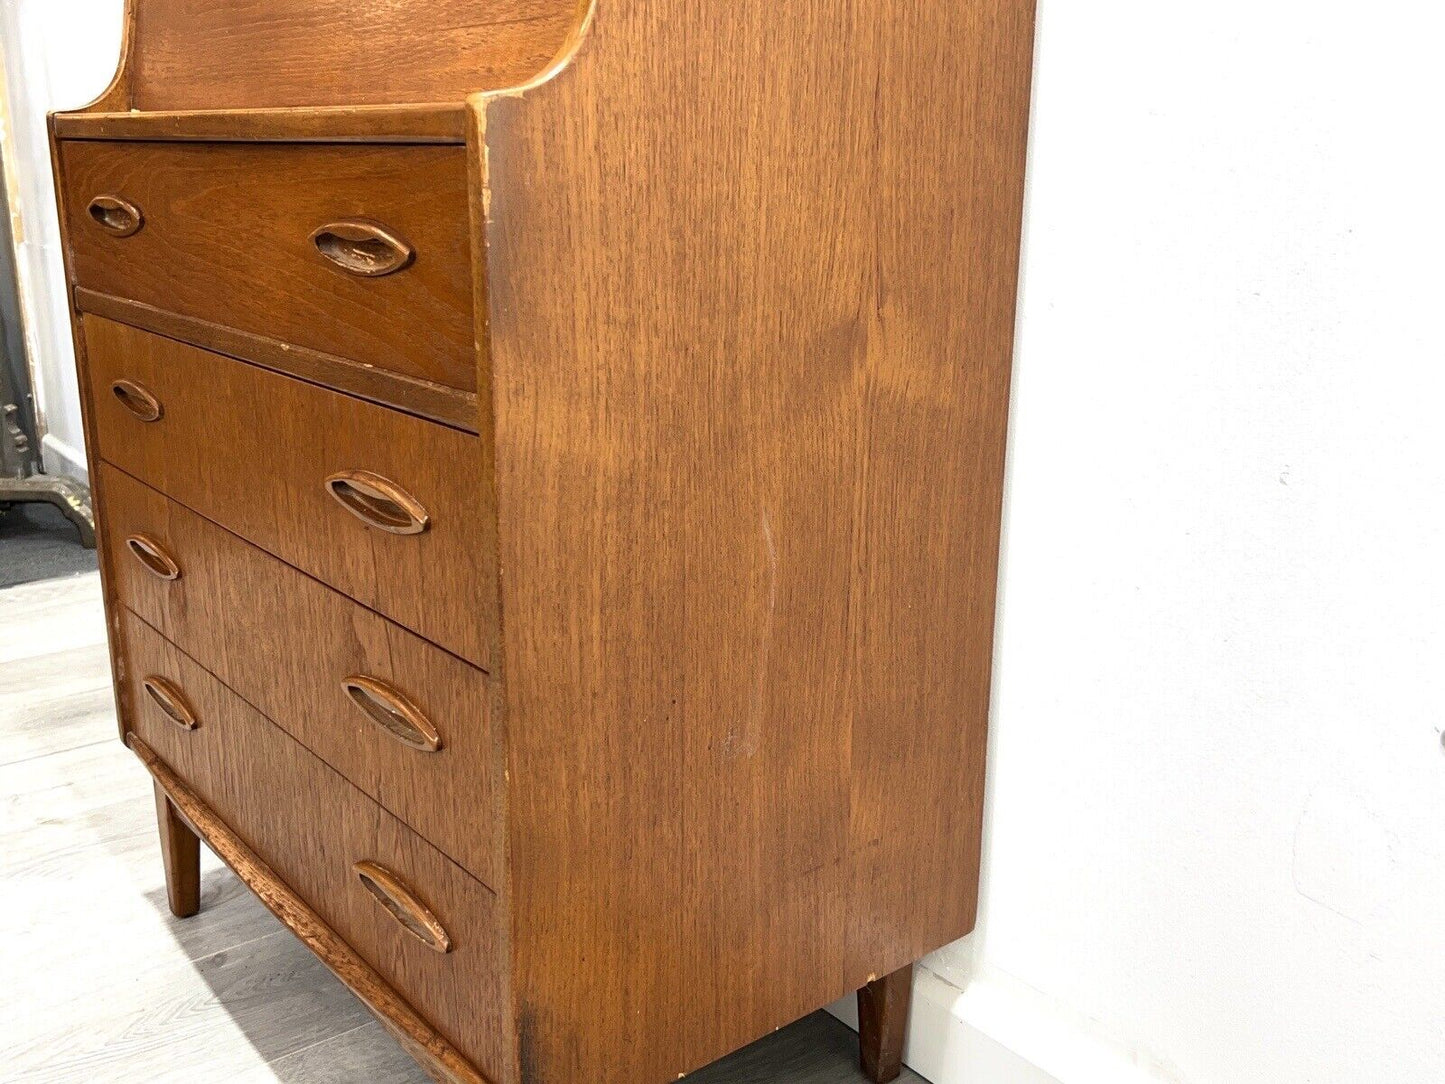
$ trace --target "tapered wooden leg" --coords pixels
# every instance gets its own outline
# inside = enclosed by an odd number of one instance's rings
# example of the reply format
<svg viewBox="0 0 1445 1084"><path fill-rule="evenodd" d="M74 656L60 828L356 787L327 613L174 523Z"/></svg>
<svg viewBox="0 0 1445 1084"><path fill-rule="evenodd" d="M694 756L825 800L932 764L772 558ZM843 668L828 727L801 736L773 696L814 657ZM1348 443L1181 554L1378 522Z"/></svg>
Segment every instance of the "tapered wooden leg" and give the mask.
<svg viewBox="0 0 1445 1084"><path fill-rule="evenodd" d="M864 1075L876 1084L887 1084L901 1075L904 1038L910 1010L912 989L912 964L901 969L874 981L858 991L858 1005L860 1030L860 1059Z"/></svg>
<svg viewBox="0 0 1445 1084"><path fill-rule="evenodd" d="M200 881L200 863L199 838L182 819L170 801L164 789L156 782L155 791L157 814L169 905L174 915L183 918L191 917L199 911Z"/></svg>

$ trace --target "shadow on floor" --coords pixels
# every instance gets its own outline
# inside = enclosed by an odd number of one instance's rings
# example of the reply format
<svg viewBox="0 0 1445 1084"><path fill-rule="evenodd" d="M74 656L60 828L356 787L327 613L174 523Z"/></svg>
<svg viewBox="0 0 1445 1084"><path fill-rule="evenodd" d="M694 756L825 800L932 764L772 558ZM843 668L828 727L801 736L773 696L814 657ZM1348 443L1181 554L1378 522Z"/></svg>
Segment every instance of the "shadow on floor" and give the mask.
<svg viewBox="0 0 1445 1084"><path fill-rule="evenodd" d="M163 889L145 895L170 921L172 932L191 956L210 939L197 927L209 922L245 925L254 940L196 960L194 965L281 1084L335 1084L364 1080L371 1084L424 1084L429 1079L378 1025L358 1026L357 1021L371 1018L342 985L276 920L256 922L262 906L228 871L210 870L203 880L202 912L190 920L171 920ZM828 1014L820 1011L686 1078L689 1084L861 1084L865 1080L857 1065L857 1033ZM312 1033L313 1046L284 1033L293 1026ZM906 1070L899 1084L927 1084L922 1078ZM267 990L269 1005L257 1005L257 988Z"/></svg>

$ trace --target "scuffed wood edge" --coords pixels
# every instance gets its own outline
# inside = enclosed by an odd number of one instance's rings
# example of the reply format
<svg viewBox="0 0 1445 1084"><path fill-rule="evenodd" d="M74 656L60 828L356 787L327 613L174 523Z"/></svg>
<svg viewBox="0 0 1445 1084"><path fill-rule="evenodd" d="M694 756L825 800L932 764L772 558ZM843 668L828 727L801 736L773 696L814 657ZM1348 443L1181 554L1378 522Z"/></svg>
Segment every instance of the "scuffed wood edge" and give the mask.
<svg viewBox="0 0 1445 1084"><path fill-rule="evenodd" d="M477 543L485 556L488 578L481 603L489 632L489 658L500 659L505 635L501 602L501 570L498 545L499 530L495 464L494 385L492 378L488 262L488 187L486 173L485 119L474 96L467 103L468 214L472 280L477 391L475 408L480 429L487 436L478 443L479 486L485 490L483 532ZM494 798L499 852L508 854L510 846L510 776L508 772L509 722L506 712L505 679L498 671L488 682L495 772L502 782ZM511 931L511 863L502 861L497 895L502 911L502 923L507 930L506 995L509 1000L506 1074L508 1080L520 1080L520 1040Z"/></svg>
<svg viewBox="0 0 1445 1084"><path fill-rule="evenodd" d="M475 394L241 330L78 286L73 288L73 309L128 325L261 367L474 434L479 432L478 399Z"/></svg>
<svg viewBox="0 0 1445 1084"><path fill-rule="evenodd" d="M490 105L497 100L519 97L547 83L572 66L587 40L594 21L597 0L577 0L577 20L555 56L536 76L521 85L471 94L466 101L466 131L477 375L477 404L483 433L495 434L495 392L490 353L491 341L489 265L489 229L492 219L489 148L487 127ZM489 488L487 534L483 543L494 571L487 598L491 614L493 658L501 658L506 635L506 614L502 605L502 577L506 574L500 562L494 438L482 442L482 484ZM516 986L515 927L512 913L511 864L503 864L505 880L498 894L504 906L509 958L506 970L510 1011L510 1078L522 1079L524 1058L521 1007ZM503 783L499 800L502 847L511 854L510 797L511 780L508 700L505 675L497 671L489 683L494 733L499 744Z"/></svg>
<svg viewBox="0 0 1445 1084"><path fill-rule="evenodd" d="M572 64L588 37L595 20L598 0L577 0L577 19L558 51L547 65L536 74L524 82L505 87L486 89L468 97L468 101L475 112L484 114L487 101L522 96L550 81Z"/></svg>
<svg viewBox="0 0 1445 1084"><path fill-rule="evenodd" d="M131 732L125 740L166 793L186 822L262 901L369 1008L422 1066L447 1084L494 1084L481 1074L390 987L366 962L279 878L138 736Z"/></svg>
<svg viewBox="0 0 1445 1084"><path fill-rule="evenodd" d="M473 193L480 198L474 201L480 208L483 225L491 221L490 157L487 136L487 121L491 104L504 100L523 97L550 82L573 65L586 43L595 20L597 0L578 0L578 18L561 48L548 65L526 82L507 87L478 92L468 97L468 144L471 155ZM484 228L477 242L481 250L486 250Z"/></svg>
<svg viewBox="0 0 1445 1084"><path fill-rule="evenodd" d="M61 139L117 140L378 143L417 144L460 144L465 141L466 111L460 103L414 105L218 110L154 111L104 111L91 107L81 111L55 114L56 130Z"/></svg>

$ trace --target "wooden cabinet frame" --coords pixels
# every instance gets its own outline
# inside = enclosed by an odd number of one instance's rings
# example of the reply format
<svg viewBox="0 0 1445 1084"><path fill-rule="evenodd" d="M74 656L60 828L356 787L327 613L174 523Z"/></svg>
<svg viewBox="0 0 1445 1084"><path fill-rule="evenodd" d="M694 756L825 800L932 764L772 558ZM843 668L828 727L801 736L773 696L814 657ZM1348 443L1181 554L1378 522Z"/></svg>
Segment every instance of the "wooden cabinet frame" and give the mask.
<svg viewBox="0 0 1445 1084"><path fill-rule="evenodd" d="M200 5L183 0L129 0L125 55L114 83L91 107L51 118L53 141L459 144L467 150L477 379L475 395L377 377L329 354L95 294L74 280L79 364L86 365L82 309L478 434L475 459L452 465L473 479L491 513L474 540L490 571L477 597L437 597L484 628L505 783L504 966L510 1027L497 1065L471 1066L278 880L151 749L137 748L164 790L167 852L177 868L191 862L177 823L198 831L441 1078L509 1084L663 1084L860 988L873 1078L896 1075L911 963L972 929L976 916L995 597L1032 51L1033 0L753 0L718 6L683 0L436 0L409 4L332 0ZM365 56L371 81L334 59ZM171 899L190 908L184 874ZM91 461L104 456L90 418Z"/></svg>

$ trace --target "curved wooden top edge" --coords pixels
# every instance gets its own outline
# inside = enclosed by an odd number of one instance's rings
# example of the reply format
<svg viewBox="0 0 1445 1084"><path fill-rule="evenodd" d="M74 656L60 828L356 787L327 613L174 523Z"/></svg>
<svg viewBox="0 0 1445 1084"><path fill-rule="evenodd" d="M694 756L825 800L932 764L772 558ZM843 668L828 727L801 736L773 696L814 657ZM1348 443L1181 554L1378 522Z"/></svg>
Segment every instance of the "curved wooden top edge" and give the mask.
<svg viewBox="0 0 1445 1084"><path fill-rule="evenodd" d="M519 96L552 80L571 64L587 37L599 0L576 0L574 21L560 48L543 68L522 83L479 89L459 101L362 105L324 105L269 108L199 110L134 110L133 71L138 0L125 0L120 54L116 71L106 89L91 102L79 108L52 112L51 119L56 138L118 140L389 142L402 143L466 143L470 110L491 99Z"/></svg>
<svg viewBox="0 0 1445 1084"><path fill-rule="evenodd" d="M480 110L490 101L523 95L550 82L571 66L587 40L595 20L597 6L602 0L578 0L577 8L578 16L571 31L550 63L529 80L511 86L480 91L468 97L468 105L475 110Z"/></svg>

